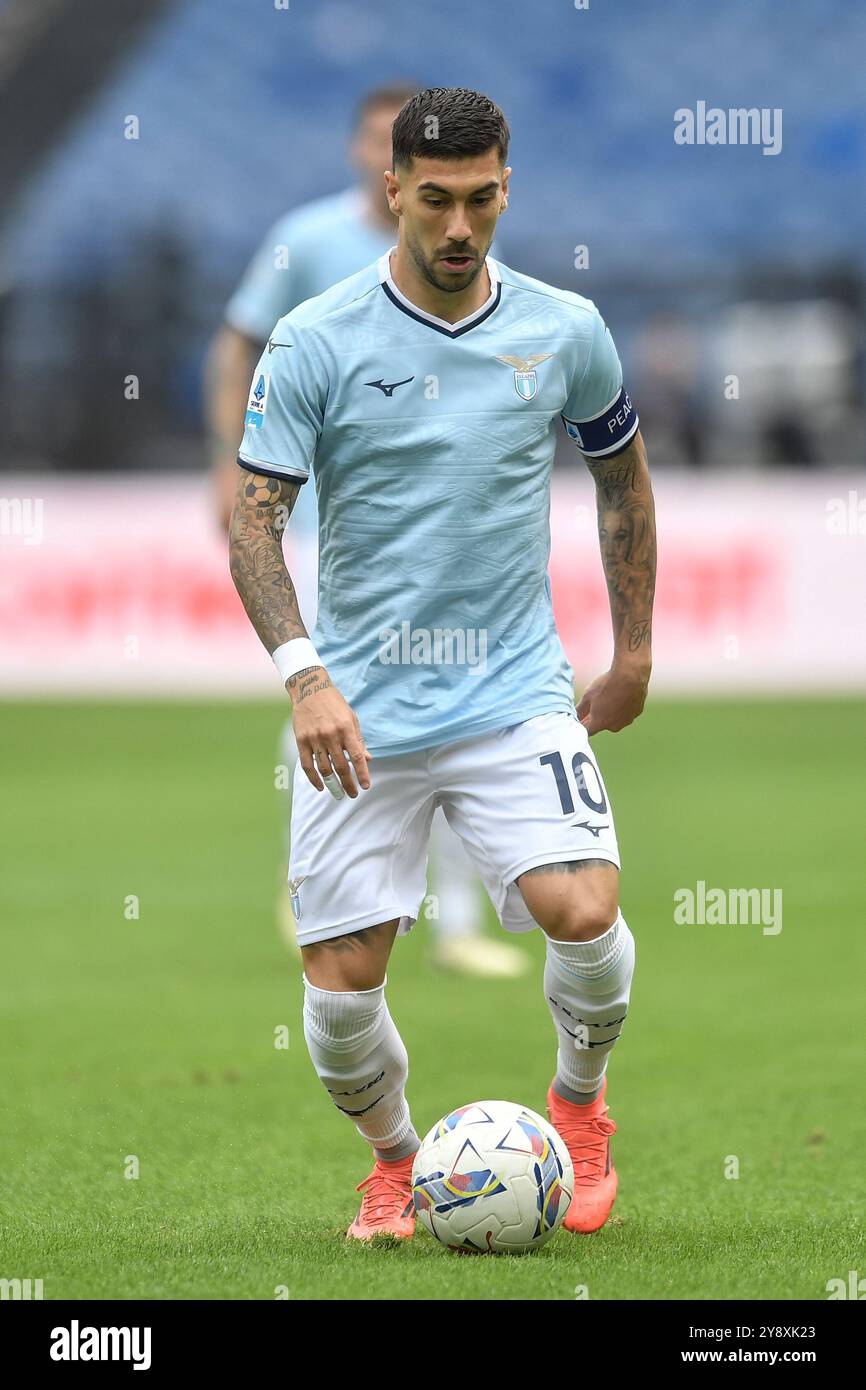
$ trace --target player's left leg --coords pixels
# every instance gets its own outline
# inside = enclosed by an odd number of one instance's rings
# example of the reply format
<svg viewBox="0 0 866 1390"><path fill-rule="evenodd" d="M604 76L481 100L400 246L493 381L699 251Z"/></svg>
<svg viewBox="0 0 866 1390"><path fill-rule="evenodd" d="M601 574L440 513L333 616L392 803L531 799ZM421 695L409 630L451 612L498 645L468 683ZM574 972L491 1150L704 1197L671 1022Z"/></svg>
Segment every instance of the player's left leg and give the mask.
<svg viewBox="0 0 866 1390"><path fill-rule="evenodd" d="M610 1137L617 1131L605 1101L607 1061L626 1018L635 957L634 939L618 907L618 872L614 865L598 860L582 860L538 866L521 875L516 882L532 915L546 935L545 993L558 1035L557 1071L548 1093L548 1115L568 1146L575 1172L575 1194L565 1220L566 1229L586 1233L597 1230L608 1217L617 1192L617 1176L610 1152Z"/></svg>
<svg viewBox="0 0 866 1390"><path fill-rule="evenodd" d="M553 1090L571 1103L590 1104L601 1095L608 1058L623 1024L634 965L634 940L618 906L618 870L605 860L584 859L535 866L515 880L534 921L540 926L546 937L545 991L559 1035L558 1068Z"/></svg>
<svg viewBox="0 0 866 1390"><path fill-rule="evenodd" d="M452 790L444 806L482 874L504 926L513 932L541 927L546 939L545 993L558 1035L557 1073L548 1096L549 1114L571 1151L576 1180L575 1195L565 1223L570 1230L591 1231L602 1225L614 1201L617 1178L610 1158L609 1141L615 1127L604 1100L606 1063L625 1019L634 964L634 941L618 906L618 852L609 801L584 728L574 716L565 713L539 716L490 736L444 749L441 760Z"/></svg>

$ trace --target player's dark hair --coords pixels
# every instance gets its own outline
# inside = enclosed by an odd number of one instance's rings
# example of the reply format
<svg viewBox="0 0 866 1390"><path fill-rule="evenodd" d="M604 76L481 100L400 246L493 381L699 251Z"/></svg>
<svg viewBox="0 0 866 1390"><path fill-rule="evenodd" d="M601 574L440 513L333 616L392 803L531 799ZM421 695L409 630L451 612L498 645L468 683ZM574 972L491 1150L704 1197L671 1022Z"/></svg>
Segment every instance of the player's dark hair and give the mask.
<svg viewBox="0 0 866 1390"><path fill-rule="evenodd" d="M363 95L358 102L355 114L355 128L359 126L370 112L382 107L401 107L419 91L419 84L406 81L395 81L372 89Z"/></svg>
<svg viewBox="0 0 866 1390"><path fill-rule="evenodd" d="M507 159L510 131L504 114L496 104L479 92L460 88L430 88L415 94L402 107L392 127L392 150L393 168L410 166L413 157L459 158L483 153L497 146L502 163Z"/></svg>

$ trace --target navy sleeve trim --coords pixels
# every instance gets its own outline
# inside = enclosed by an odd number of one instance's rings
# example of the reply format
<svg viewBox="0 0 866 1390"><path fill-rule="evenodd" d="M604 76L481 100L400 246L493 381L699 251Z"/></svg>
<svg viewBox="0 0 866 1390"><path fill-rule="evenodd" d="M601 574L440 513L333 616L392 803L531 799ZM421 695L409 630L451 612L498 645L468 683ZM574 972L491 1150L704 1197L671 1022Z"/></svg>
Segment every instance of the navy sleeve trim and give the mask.
<svg viewBox="0 0 866 1390"><path fill-rule="evenodd" d="M259 475L279 479L284 479L304 483L309 480L310 474L286 469L278 471L272 464L264 464L257 460L247 459L239 454L237 458L237 463L241 468Z"/></svg>
<svg viewBox="0 0 866 1390"><path fill-rule="evenodd" d="M639 418L624 386L614 399L600 412L586 420L574 421L562 416L567 433L584 455L597 458L606 457L621 451L630 441L639 427Z"/></svg>

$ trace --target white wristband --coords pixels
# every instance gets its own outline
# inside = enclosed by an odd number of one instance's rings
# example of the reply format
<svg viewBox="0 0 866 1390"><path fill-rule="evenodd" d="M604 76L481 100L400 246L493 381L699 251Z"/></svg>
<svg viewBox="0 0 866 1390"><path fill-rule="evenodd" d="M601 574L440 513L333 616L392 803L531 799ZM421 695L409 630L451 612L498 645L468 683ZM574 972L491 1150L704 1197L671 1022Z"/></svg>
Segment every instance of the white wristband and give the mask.
<svg viewBox="0 0 866 1390"><path fill-rule="evenodd" d="M289 678L304 669L323 665L313 644L308 638L297 638L283 644L272 653L272 658L282 679L284 685Z"/></svg>

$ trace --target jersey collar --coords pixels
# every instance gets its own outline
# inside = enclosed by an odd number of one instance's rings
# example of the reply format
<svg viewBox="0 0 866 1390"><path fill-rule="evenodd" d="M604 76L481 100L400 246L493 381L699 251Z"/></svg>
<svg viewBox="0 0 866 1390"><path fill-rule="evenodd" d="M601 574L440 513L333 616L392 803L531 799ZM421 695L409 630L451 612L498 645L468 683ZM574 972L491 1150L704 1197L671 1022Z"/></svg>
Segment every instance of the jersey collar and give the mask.
<svg viewBox="0 0 866 1390"><path fill-rule="evenodd" d="M486 257L485 263L490 278L491 292L486 302L470 315L454 323L449 322L425 311L415 305L398 289L390 274L390 256L397 247L393 247L380 258L377 268L382 289L395 306L410 317L433 328L451 338L459 337L480 324L494 312L500 302L502 286L497 264L490 256Z"/></svg>

